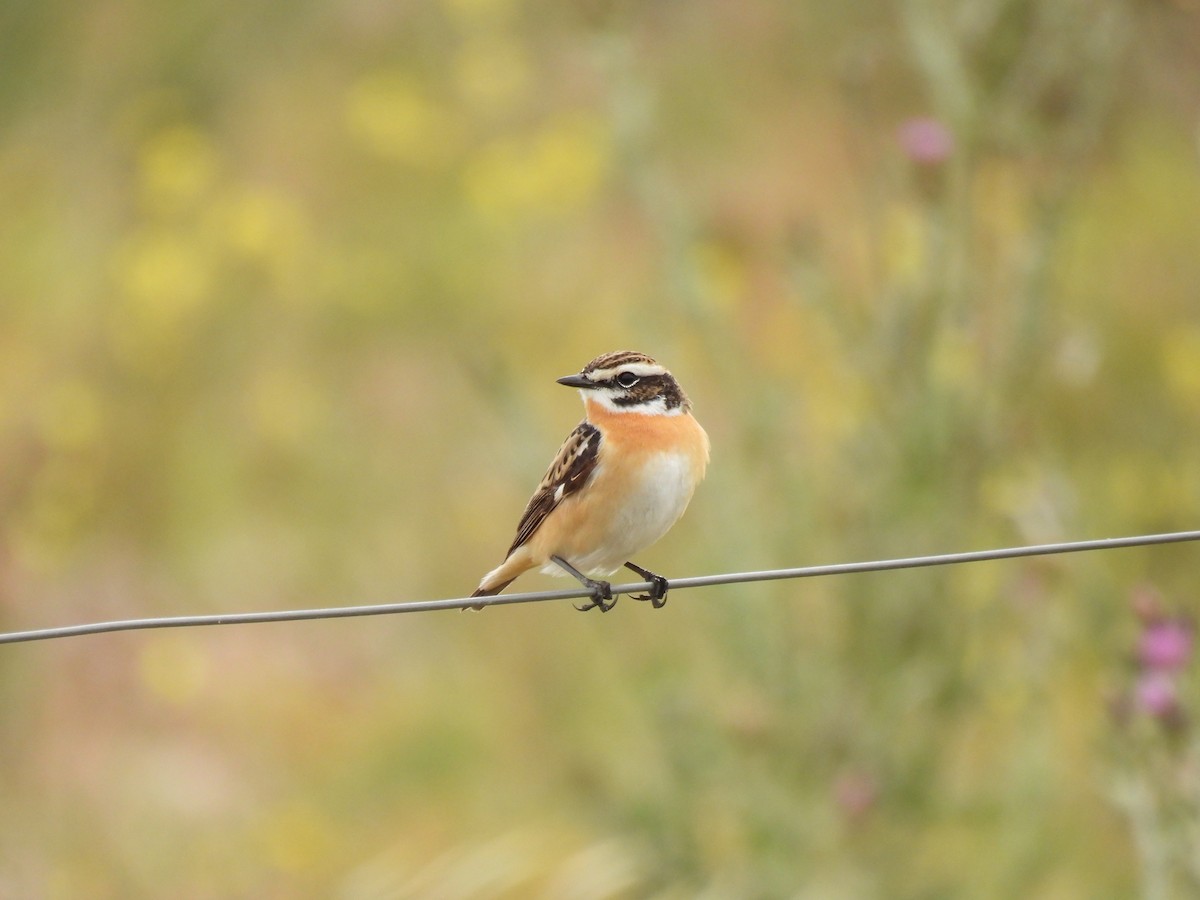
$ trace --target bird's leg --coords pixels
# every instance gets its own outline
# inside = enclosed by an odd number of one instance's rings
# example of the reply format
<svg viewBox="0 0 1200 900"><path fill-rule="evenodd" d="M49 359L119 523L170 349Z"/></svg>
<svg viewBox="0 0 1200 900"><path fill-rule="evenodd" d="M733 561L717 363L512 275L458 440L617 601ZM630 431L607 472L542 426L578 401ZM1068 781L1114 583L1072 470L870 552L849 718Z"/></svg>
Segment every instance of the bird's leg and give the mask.
<svg viewBox="0 0 1200 900"><path fill-rule="evenodd" d="M633 599L644 601L650 601L653 607L657 609L665 605L669 584L666 578L651 572L631 562L626 562L625 567L635 572L653 585L649 593L640 595L631 595Z"/></svg>
<svg viewBox="0 0 1200 900"><path fill-rule="evenodd" d="M554 555L549 558L570 574L580 581L580 583L592 592L591 602L583 606L575 605L579 611L585 611L598 607L602 612L606 612L614 606L616 601L612 598L611 587L609 582L590 579L561 557Z"/></svg>

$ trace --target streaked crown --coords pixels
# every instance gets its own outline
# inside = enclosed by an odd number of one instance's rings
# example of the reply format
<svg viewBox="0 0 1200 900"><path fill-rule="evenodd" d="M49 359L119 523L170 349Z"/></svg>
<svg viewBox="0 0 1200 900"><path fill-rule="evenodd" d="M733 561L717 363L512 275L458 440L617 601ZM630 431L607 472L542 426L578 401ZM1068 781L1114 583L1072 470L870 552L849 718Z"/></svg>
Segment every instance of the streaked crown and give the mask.
<svg viewBox="0 0 1200 900"><path fill-rule="evenodd" d="M594 393L597 399L614 410L652 414L677 414L689 412L692 408L688 397L668 370L648 355L634 351L616 351L599 356L584 366L578 375L559 379L561 383Z"/></svg>

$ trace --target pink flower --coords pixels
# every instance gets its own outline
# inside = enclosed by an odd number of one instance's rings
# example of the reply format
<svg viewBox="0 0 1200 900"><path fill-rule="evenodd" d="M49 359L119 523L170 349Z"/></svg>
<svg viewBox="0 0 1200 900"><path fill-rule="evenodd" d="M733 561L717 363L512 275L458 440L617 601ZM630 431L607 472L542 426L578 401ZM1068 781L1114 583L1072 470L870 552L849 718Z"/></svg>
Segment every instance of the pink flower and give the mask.
<svg viewBox="0 0 1200 900"><path fill-rule="evenodd" d="M943 163L954 151L954 137L950 130L938 120L930 117L917 117L908 120L902 124L898 130L898 138L903 151L910 160L918 165L931 166Z"/></svg>
<svg viewBox="0 0 1200 900"><path fill-rule="evenodd" d="M1164 671L1173 671L1183 668L1190 660L1194 645L1194 633L1190 623L1181 619L1163 619L1149 623L1145 628L1140 639L1138 656L1142 665L1151 670Z"/></svg>
<svg viewBox="0 0 1200 900"><path fill-rule="evenodd" d="M1135 687L1135 697L1138 707L1155 718L1170 718L1179 712L1179 705L1177 689L1173 677L1161 671L1151 671L1141 676Z"/></svg>
<svg viewBox="0 0 1200 900"><path fill-rule="evenodd" d="M862 771L847 771L838 777L833 788L835 802L848 819L855 820L863 818L876 804L878 797L878 786L874 778Z"/></svg>

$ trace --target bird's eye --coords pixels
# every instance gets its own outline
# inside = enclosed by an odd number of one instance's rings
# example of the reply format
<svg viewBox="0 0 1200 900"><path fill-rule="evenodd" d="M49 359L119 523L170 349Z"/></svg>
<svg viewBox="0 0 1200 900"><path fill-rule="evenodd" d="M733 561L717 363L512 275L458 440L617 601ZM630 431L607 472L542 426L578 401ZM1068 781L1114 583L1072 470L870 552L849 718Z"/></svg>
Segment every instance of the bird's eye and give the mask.
<svg viewBox="0 0 1200 900"><path fill-rule="evenodd" d="M640 381L639 377L629 372L624 372L617 376L616 381L619 386L627 389L632 387Z"/></svg>

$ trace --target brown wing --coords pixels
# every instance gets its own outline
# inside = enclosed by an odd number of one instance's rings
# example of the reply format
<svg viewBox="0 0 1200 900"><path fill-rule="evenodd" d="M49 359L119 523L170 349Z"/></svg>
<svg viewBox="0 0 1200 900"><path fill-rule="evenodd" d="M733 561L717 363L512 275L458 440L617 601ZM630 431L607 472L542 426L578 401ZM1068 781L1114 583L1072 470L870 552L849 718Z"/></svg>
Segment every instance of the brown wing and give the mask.
<svg viewBox="0 0 1200 900"><path fill-rule="evenodd" d="M597 428L585 421L575 428L562 445L526 508L518 524L516 536L505 557L524 544L531 538L547 517L564 499L581 489L587 482L596 467L601 434Z"/></svg>

